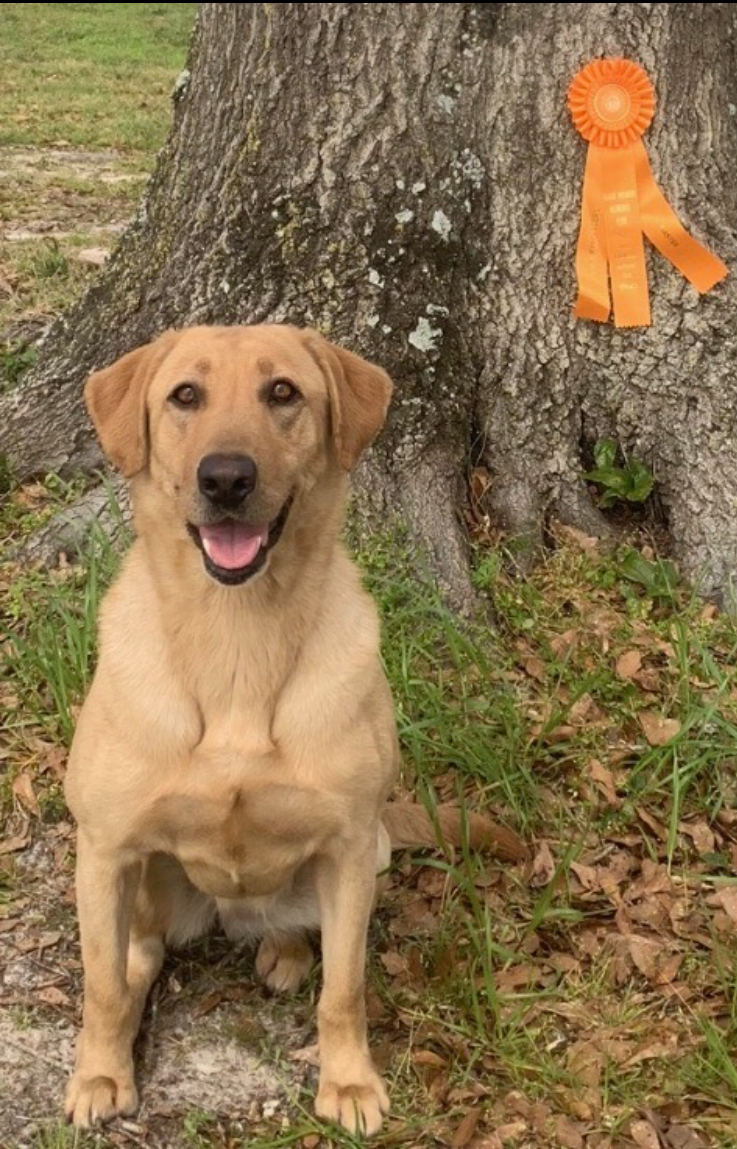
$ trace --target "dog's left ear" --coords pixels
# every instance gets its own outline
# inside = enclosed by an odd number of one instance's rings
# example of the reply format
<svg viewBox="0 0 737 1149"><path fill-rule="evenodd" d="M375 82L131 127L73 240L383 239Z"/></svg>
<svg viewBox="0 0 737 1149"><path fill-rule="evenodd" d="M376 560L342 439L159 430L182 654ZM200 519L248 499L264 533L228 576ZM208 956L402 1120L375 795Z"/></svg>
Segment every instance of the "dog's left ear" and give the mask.
<svg viewBox="0 0 737 1149"><path fill-rule="evenodd" d="M384 370L349 351L330 342L313 330L307 334L310 347L327 377L333 438L338 461L345 470L351 470L383 426L394 386Z"/></svg>
<svg viewBox="0 0 737 1149"><path fill-rule="evenodd" d="M104 452L113 464L128 479L146 467L148 459L148 433L146 407L146 395L150 381L170 348L174 332L167 332L155 341L128 353L108 367L93 373L88 379L84 389L85 402Z"/></svg>

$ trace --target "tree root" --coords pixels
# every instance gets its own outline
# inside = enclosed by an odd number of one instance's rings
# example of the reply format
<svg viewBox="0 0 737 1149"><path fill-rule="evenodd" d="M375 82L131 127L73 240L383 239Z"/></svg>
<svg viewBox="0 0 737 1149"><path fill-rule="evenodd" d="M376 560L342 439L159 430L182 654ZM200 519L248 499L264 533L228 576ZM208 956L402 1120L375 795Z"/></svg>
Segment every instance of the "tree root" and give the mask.
<svg viewBox="0 0 737 1149"><path fill-rule="evenodd" d="M557 501L557 517L565 524L606 543L614 541L614 531L605 517L594 505L588 492L583 484L572 482L563 489Z"/></svg>
<svg viewBox="0 0 737 1149"><path fill-rule="evenodd" d="M402 510L420 547L428 556L442 596L451 608L463 617L470 618L477 614L481 605L471 582L468 544L464 529L459 521L458 510L463 501L463 481L461 464L446 449L429 446L410 468L403 472L399 495Z"/></svg>
<svg viewBox="0 0 737 1149"><path fill-rule="evenodd" d="M25 541L16 551L15 558L50 568L56 565L62 552L69 557L77 557L82 554L93 530L98 527L113 545L124 540L130 515L130 511L126 488L122 480L116 479L110 485L100 484L90 489L75 503L56 514Z"/></svg>

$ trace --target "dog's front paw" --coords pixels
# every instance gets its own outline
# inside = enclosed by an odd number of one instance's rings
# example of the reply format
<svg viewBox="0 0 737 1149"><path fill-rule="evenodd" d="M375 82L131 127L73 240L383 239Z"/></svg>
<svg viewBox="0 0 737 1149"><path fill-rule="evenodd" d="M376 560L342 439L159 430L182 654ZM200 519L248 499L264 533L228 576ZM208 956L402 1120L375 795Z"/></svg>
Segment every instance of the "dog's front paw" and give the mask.
<svg viewBox="0 0 737 1149"><path fill-rule="evenodd" d="M132 1115L138 1109L138 1097L132 1073L120 1073L115 1076L95 1075L78 1070L73 1076L68 1085L65 1103L65 1109L67 1120L77 1126L85 1128L106 1123L118 1115L127 1116Z"/></svg>
<svg viewBox="0 0 737 1149"><path fill-rule="evenodd" d="M341 1125L353 1134L371 1136L378 1132L382 1124L383 1115L389 1112L389 1100L383 1083L372 1067L355 1076L361 1080L345 1084L328 1080L320 1083L316 1101L315 1110L318 1117Z"/></svg>

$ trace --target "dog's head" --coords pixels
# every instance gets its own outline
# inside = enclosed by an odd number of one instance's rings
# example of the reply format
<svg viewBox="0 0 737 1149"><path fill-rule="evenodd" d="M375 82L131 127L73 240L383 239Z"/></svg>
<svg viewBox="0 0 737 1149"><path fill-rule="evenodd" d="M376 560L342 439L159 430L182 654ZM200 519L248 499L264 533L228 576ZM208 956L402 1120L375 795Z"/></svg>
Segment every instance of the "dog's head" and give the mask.
<svg viewBox="0 0 737 1149"><path fill-rule="evenodd" d="M238 585L264 568L298 496L305 495L327 474L351 469L382 427L393 387L385 372L312 331L277 325L246 327L199 327L168 333L90 376L84 391L88 409L106 455L126 477L140 476L166 503L167 520L173 512L181 529L201 551L207 572L223 584Z"/></svg>

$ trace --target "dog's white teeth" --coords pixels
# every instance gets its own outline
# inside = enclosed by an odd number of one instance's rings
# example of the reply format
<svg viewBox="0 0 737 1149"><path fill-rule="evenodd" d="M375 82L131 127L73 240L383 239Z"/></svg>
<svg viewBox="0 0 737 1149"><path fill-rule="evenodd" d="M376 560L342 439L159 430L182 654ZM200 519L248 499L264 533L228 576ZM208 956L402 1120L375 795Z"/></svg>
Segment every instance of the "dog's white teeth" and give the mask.
<svg viewBox="0 0 737 1149"><path fill-rule="evenodd" d="M206 554L210 559L214 561L212 554L212 544L211 540L201 535L201 540L203 548Z"/></svg>

